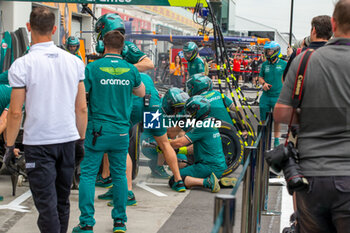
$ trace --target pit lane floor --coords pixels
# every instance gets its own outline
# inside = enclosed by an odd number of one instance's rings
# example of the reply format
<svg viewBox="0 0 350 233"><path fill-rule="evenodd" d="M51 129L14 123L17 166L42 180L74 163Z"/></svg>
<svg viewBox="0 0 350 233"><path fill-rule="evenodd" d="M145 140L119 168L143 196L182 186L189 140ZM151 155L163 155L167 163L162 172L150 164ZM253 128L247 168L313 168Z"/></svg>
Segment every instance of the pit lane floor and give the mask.
<svg viewBox="0 0 350 233"><path fill-rule="evenodd" d="M137 206L127 207L128 221L127 223L128 233L173 233L177 232L196 233L210 232L213 225L213 214L215 194L199 189L195 189L189 190L184 193L177 193L171 190L167 185L167 180L151 178L149 168L142 166L136 179L133 183L135 194L138 202ZM0 175L0 187L1 193L4 197L4 201L0 202L0 232L17 233L21 232L32 233L39 232L36 223L38 214L36 210L28 188L28 183L24 183L23 187L18 187L16 197L11 197L11 186L10 177L6 175ZM101 233L108 232L112 232L112 220L110 216L111 208L106 205L107 201L99 200L95 198L95 217L97 222L94 228L94 232ZM280 227L280 216L262 216L262 227L260 232L275 233L281 232ZM281 206L282 188L286 188L279 186L270 186L269 191L269 209L280 211ZM78 202L78 190L73 190L70 197L71 203L71 213L68 233L78 222L79 215ZM234 232L240 232L241 204L241 189L237 193L235 224ZM105 192L105 188L96 188L96 196ZM230 193L232 189L222 189L219 193ZM18 208L18 206L28 207L22 209L12 210L7 208ZM239 176L239 169L231 176ZM19 212L27 209L28 212Z"/></svg>
<svg viewBox="0 0 350 233"><path fill-rule="evenodd" d="M215 194L199 189L195 189L189 190L184 193L177 193L171 190L167 185L167 180L151 178L149 167L141 166L139 173L133 184L133 188L138 204L137 206L127 207L128 222L127 223L128 233L175 233L179 232L188 233L200 233L211 232L213 225L214 202ZM24 186L17 188L17 194L15 198L10 195L12 191L10 177L5 175L0 175L0 195L4 196L4 201L0 202L0 233L17 233L22 232L31 233L35 233L39 232L36 223L38 215L32 199L29 195L28 190L29 190L28 183L24 183ZM285 186L269 186L269 193L268 210L281 211L282 205L282 216L262 216L262 220L260 232L265 233L277 233L282 232L283 227L288 227L289 217L292 212L292 198L288 196ZM108 190L96 187L95 210L95 218L97 223L94 228L94 232L99 233L112 232L111 208L106 205L107 201L97 200L97 195L102 194ZM69 231L78 224L80 212L78 206L78 190L73 190L70 197L71 203L71 214L70 218ZM235 223L234 232L240 232L242 189L242 184L237 193L236 200ZM12 207L21 206L28 207L29 212L21 212L2 208L12 202ZM230 193L232 189L221 189L220 194ZM240 175L241 167L231 176L236 177ZM259 115L258 107L254 105L254 111ZM255 94L247 93L247 96L254 98ZM21 196L26 199L22 201L19 197ZM286 131L284 126L282 131Z"/></svg>

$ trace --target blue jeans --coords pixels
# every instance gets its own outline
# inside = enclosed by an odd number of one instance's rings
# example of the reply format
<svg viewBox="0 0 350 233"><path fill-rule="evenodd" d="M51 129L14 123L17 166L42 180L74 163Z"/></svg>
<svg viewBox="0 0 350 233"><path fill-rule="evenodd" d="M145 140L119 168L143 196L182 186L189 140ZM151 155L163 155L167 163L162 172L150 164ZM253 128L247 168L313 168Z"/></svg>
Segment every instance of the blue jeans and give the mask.
<svg viewBox="0 0 350 233"><path fill-rule="evenodd" d="M73 178L74 166L75 142L76 141L58 144L44 145L37 145L33 146L29 145L25 145L24 148L26 164L26 169L28 176L29 183L35 205L39 213L39 217L37 222L40 232L51 233L63 233L67 232L69 219L70 207L69 196Z"/></svg>

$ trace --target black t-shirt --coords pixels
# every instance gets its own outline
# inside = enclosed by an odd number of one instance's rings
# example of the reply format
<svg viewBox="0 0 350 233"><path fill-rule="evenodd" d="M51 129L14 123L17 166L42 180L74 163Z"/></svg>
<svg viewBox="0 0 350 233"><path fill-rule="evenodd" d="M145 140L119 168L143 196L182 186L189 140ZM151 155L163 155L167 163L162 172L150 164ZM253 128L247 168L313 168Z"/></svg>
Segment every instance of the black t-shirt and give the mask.
<svg viewBox="0 0 350 233"><path fill-rule="evenodd" d="M313 49L315 50L325 45L328 42L321 41L323 42L311 42L309 46L308 47L304 47L302 50L302 52L306 50L307 49ZM283 77L283 81L284 81L290 66L292 62L297 55L296 54L297 50L293 50L293 51L292 55L291 55L286 67L286 69L284 71Z"/></svg>
<svg viewBox="0 0 350 233"><path fill-rule="evenodd" d="M253 60L251 64L252 71L258 71L259 65L263 62L260 60Z"/></svg>

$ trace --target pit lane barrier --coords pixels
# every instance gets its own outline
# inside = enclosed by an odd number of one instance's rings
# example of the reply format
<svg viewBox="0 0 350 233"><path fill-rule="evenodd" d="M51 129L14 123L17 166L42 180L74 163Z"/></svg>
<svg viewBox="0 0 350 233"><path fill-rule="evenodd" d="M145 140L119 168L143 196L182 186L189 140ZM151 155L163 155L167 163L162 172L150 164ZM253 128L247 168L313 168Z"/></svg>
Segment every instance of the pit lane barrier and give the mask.
<svg viewBox="0 0 350 233"><path fill-rule="evenodd" d="M268 113L267 119L264 124L258 126L258 137L254 144L245 148L244 155L244 166L231 193L226 195L220 194L216 195L215 199L214 214L214 224L211 233L233 233L236 205L236 194L243 180L242 195L242 207L240 229L240 233L256 233L260 232L261 224L261 218L262 214L268 214L267 206L268 198L269 167L265 161L264 156L264 151L271 149L272 124L273 120L272 113Z"/></svg>

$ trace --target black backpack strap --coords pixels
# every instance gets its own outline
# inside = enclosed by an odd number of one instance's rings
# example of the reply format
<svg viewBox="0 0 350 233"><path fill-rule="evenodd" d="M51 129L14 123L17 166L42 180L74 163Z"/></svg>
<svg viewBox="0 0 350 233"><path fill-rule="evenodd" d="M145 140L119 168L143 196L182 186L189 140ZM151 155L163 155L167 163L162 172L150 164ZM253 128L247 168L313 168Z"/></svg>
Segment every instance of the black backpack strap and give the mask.
<svg viewBox="0 0 350 233"><path fill-rule="evenodd" d="M299 64L299 67L297 73L293 91L292 100L293 98L292 104L293 108L297 108L300 106L302 98L303 91L303 87L305 76L306 71L307 69L308 63L314 50L312 49L308 49L302 56L302 58Z"/></svg>

